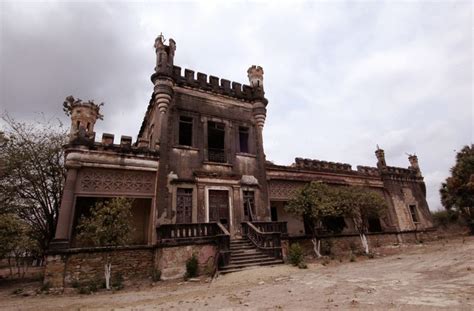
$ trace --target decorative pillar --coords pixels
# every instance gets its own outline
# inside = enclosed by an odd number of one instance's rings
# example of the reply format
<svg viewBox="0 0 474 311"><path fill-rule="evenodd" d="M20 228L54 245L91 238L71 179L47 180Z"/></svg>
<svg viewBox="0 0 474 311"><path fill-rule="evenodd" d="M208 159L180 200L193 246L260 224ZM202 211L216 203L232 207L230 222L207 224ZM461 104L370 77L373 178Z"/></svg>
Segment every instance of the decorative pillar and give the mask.
<svg viewBox="0 0 474 311"><path fill-rule="evenodd" d="M74 167L69 167L67 173L67 175L63 191L63 194L59 211L58 219L54 241L51 244L53 248L68 248L71 236L74 213L74 191L76 184L77 176L78 172L78 168Z"/></svg>
<svg viewBox="0 0 474 311"><path fill-rule="evenodd" d="M170 193L168 187L168 175L170 171L170 163L171 141L172 137L169 124L170 116L170 107L173 100L174 90L173 69L174 55L176 48L176 42L172 39L168 39L168 45L166 45L164 36L160 34L155 41L156 64L155 71L151 78L154 85L154 106L155 119L159 123L154 129L153 137L156 137L156 145L152 147L158 148L160 153L159 166L157 177L156 200L157 215L158 219L162 219L163 214L166 210L166 220L170 220L173 218L171 206L171 202L169 199Z"/></svg>
<svg viewBox="0 0 474 311"><path fill-rule="evenodd" d="M257 176L260 188L260 199L257 205L257 199L256 202L256 215L258 220L269 220L270 216L270 207L268 193L268 187L266 169L266 161L263 144L263 130L266 118L266 108L268 101L264 96L263 76L264 72L262 67L253 65L247 71L250 84L252 88L252 95L254 100L253 105L253 117L256 130L257 160L258 172Z"/></svg>

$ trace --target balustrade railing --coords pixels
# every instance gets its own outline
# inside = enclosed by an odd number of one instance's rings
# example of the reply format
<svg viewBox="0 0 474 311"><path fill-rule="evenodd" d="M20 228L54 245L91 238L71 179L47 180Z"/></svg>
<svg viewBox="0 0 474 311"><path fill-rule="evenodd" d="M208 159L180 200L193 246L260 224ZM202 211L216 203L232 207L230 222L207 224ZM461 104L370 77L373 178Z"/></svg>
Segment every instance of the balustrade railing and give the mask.
<svg viewBox="0 0 474 311"><path fill-rule="evenodd" d="M175 224L164 224L157 227L158 243L162 245L185 245L191 243L199 243L214 242L217 244L219 251L219 265L227 265L230 259L230 235L226 228L219 222L211 222L209 223L197 223Z"/></svg>
<svg viewBox="0 0 474 311"><path fill-rule="evenodd" d="M250 222L261 231L264 232L279 232L283 235L281 236L286 236L288 235L287 226L287 222L254 222Z"/></svg>
<svg viewBox="0 0 474 311"><path fill-rule="evenodd" d="M258 228L251 222L242 222L242 231L243 235L247 237L253 244L263 252L267 254L276 258L282 258L281 237L281 232L264 232Z"/></svg>

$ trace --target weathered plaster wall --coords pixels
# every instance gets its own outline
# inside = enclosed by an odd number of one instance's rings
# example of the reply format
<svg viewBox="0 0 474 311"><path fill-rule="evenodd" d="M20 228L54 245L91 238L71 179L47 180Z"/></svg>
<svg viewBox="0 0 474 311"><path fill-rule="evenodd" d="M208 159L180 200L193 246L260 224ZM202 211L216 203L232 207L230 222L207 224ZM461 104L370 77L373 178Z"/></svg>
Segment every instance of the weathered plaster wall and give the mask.
<svg viewBox="0 0 474 311"><path fill-rule="evenodd" d="M156 260L155 265L156 269L161 270L161 275L163 279L174 279L184 277L186 270L186 262L194 253L197 256L199 264L199 274L213 273L217 261L216 258L218 251L216 245L188 245L186 246L181 246L162 248L158 248L156 251Z"/></svg>

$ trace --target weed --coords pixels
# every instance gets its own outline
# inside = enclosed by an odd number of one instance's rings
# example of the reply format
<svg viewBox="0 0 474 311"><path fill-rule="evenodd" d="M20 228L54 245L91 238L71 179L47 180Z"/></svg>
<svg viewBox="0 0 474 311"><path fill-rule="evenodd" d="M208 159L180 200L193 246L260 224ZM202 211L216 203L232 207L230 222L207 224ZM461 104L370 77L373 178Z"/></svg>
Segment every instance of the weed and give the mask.
<svg viewBox="0 0 474 311"><path fill-rule="evenodd" d="M303 250L300 245L299 243L292 243L290 247L288 253L288 260L293 266L297 266L301 263L303 262L304 258Z"/></svg>

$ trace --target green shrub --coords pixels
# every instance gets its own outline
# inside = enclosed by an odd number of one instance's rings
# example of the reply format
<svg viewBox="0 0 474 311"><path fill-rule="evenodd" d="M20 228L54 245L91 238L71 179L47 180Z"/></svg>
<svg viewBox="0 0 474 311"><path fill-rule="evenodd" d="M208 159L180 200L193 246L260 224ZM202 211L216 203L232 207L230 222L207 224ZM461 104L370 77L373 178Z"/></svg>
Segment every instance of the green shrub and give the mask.
<svg viewBox="0 0 474 311"><path fill-rule="evenodd" d="M458 214L456 211L448 210L437 210L439 211L432 212L433 221L435 226L440 226L446 228L450 225L453 224L457 223L459 220Z"/></svg>
<svg viewBox="0 0 474 311"><path fill-rule="evenodd" d="M333 243L334 242L330 239L326 240L323 240L321 243L321 254L324 255L328 256L331 255L332 251Z"/></svg>
<svg viewBox="0 0 474 311"><path fill-rule="evenodd" d="M305 262L301 262L298 264L298 268L301 269L307 269L308 268L306 263Z"/></svg>
<svg viewBox="0 0 474 311"><path fill-rule="evenodd" d="M300 245L299 243L292 243L289 249L288 255L288 259L289 263L295 266L299 266L299 264L303 262L304 258L303 250Z"/></svg>
<svg viewBox="0 0 474 311"><path fill-rule="evenodd" d="M186 262L186 271L185 278L192 278L197 276L198 274L199 265L198 264L198 260L196 254L193 254Z"/></svg>

